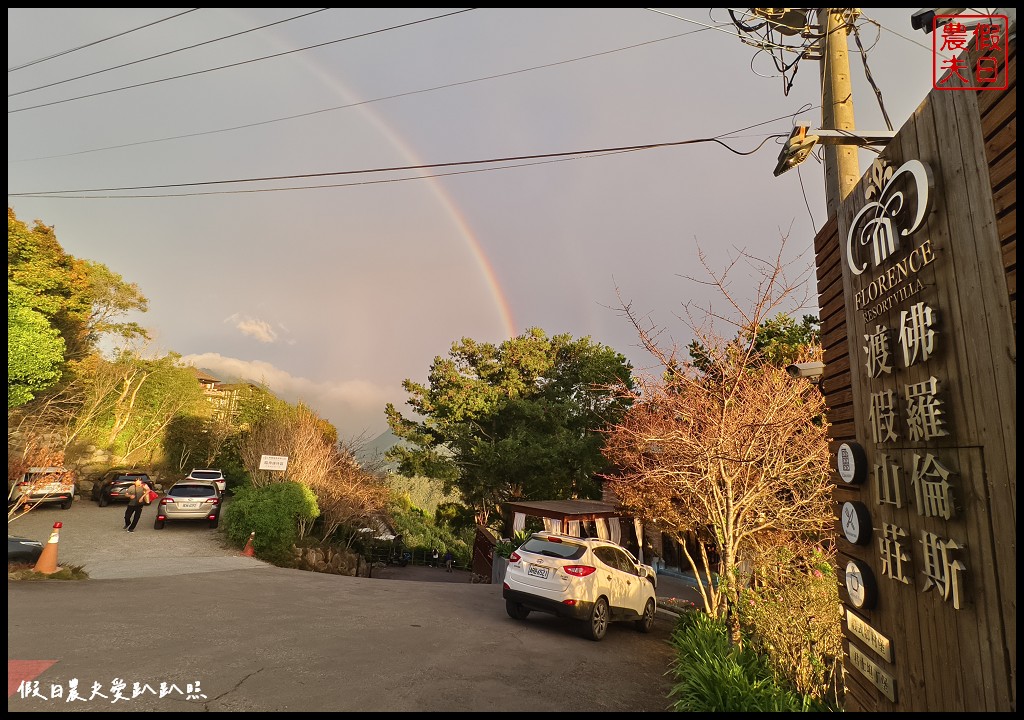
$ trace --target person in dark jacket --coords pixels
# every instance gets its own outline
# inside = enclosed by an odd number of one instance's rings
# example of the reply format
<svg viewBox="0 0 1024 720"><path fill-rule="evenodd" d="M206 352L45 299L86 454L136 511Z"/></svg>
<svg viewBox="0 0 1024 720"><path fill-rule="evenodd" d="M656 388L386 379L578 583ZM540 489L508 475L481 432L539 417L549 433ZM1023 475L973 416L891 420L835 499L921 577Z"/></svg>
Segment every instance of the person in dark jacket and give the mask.
<svg viewBox="0 0 1024 720"><path fill-rule="evenodd" d="M124 529L128 532L133 533L141 517L143 507L150 503L149 496L150 490L149 486L144 483L139 479L136 479L133 485L129 487L125 494L128 498L128 505L124 517Z"/></svg>

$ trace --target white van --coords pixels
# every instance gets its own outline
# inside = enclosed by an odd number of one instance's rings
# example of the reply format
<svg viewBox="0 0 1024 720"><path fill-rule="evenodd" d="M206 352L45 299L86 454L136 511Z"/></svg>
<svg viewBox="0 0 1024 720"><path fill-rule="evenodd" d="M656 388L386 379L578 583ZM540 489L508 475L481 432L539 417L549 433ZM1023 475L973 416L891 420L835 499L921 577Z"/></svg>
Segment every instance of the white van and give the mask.
<svg viewBox="0 0 1024 720"><path fill-rule="evenodd" d="M31 467L12 490L9 496L9 504L21 505L27 502L31 504L59 502L62 509L68 510L73 502L75 490L75 477L73 471L60 467Z"/></svg>

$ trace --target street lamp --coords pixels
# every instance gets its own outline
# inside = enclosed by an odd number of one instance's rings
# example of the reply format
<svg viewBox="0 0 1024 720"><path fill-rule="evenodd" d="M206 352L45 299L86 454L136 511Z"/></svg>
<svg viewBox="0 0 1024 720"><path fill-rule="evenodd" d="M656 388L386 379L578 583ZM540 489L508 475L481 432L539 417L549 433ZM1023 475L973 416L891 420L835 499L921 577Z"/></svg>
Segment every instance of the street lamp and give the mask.
<svg viewBox="0 0 1024 720"><path fill-rule="evenodd" d="M817 130L810 134L810 125L796 125L782 148L773 175L778 176L802 163L810 154L816 145L854 145L863 147L874 146L884 147L895 135L895 131L869 131Z"/></svg>

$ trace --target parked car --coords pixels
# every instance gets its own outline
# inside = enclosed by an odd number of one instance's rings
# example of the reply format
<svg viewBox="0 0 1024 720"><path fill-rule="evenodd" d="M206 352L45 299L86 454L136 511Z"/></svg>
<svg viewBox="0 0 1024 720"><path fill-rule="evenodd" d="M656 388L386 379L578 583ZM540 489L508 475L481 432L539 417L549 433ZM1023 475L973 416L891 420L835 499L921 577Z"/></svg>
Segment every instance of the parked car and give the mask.
<svg viewBox="0 0 1024 720"><path fill-rule="evenodd" d="M218 469L193 469L185 479L188 480L210 480L215 482L221 495L226 491L226 479L222 471Z"/></svg>
<svg viewBox="0 0 1024 720"><path fill-rule="evenodd" d="M586 636L597 642L604 637L611 622L632 621L641 632L651 632L656 612L656 574L652 567L638 563L628 551L611 541L594 538L582 538L544 532L532 534L522 546L511 554L503 582L503 594L508 615L517 620L525 620L531 611L543 612L584 622Z"/></svg>
<svg viewBox="0 0 1024 720"><path fill-rule="evenodd" d="M60 503L61 508L65 510L70 509L73 502L75 491L75 477L73 472L63 467L31 467L14 486L9 494L9 507L26 503L32 504L41 503Z"/></svg>
<svg viewBox="0 0 1024 720"><path fill-rule="evenodd" d="M126 490L134 484L136 480L140 480L152 490L155 489L155 483L146 472L138 471L111 471L104 475L102 479L93 485L92 499L98 502L100 507L104 507L113 502L128 501Z"/></svg>
<svg viewBox="0 0 1024 720"><path fill-rule="evenodd" d="M214 480L183 480L174 484L159 501L154 525L155 529L163 529L165 522L185 520L200 521L208 521L210 529L218 527L221 508L221 494Z"/></svg>
<svg viewBox="0 0 1024 720"><path fill-rule="evenodd" d="M8 535L8 563L20 563L33 564L37 562L43 550L43 543L26 538Z"/></svg>

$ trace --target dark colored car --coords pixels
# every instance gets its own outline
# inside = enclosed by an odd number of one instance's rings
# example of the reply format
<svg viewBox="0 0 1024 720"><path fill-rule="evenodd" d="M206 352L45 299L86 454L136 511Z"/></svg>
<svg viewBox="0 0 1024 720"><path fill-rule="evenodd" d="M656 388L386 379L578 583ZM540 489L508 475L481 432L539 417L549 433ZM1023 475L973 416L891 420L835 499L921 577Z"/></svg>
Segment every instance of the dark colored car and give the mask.
<svg viewBox="0 0 1024 720"><path fill-rule="evenodd" d="M43 550L43 543L26 538L8 535L8 563L20 563L33 564L37 562Z"/></svg>
<svg viewBox="0 0 1024 720"><path fill-rule="evenodd" d="M159 501L154 526L157 530L162 529L167 521L187 520L208 522L210 528L218 528L221 505L221 496L215 480L184 480L175 483Z"/></svg>
<svg viewBox="0 0 1024 720"><path fill-rule="evenodd" d="M154 483L146 472L119 471L107 474L93 486L92 499L98 502L101 508L113 502L128 502L126 491L139 479L151 489L155 489Z"/></svg>

